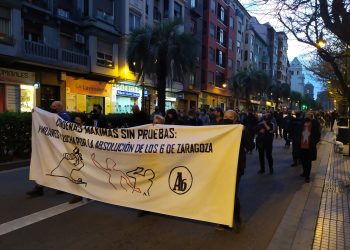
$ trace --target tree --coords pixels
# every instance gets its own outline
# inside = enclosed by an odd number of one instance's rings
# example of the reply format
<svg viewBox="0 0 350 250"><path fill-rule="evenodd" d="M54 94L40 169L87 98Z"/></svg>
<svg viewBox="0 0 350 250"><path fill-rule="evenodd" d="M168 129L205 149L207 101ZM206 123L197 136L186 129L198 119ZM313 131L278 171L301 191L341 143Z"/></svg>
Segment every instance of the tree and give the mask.
<svg viewBox="0 0 350 250"><path fill-rule="evenodd" d="M155 76L157 80L158 106L161 112L165 115L165 93L167 82L171 83L175 78L183 81L183 77L188 73L194 72L198 60L197 49L197 42L192 34L185 33L181 31L182 21L178 20L162 22L152 28L147 26L136 30L130 35L128 46L127 61L130 69L136 72L138 81L146 75L150 77Z"/></svg>
<svg viewBox="0 0 350 250"><path fill-rule="evenodd" d="M272 93L272 97L273 99L276 104L276 108L278 108L281 100L281 98L288 98L290 95L291 90L289 85L285 83L282 84L274 85L273 84L270 88L270 93Z"/></svg>
<svg viewBox="0 0 350 250"><path fill-rule="evenodd" d="M230 83L232 87L234 94L236 98L243 96L246 102L246 108L250 108L250 96L258 93L262 93L266 91L271 84L271 78L267 75L265 71L252 68L247 69L239 72L234 75L231 80Z"/></svg>
<svg viewBox="0 0 350 250"><path fill-rule="evenodd" d="M295 91L291 91L290 94L291 107L293 107L293 102L294 104L296 103L300 103L302 99L302 97L301 93Z"/></svg>

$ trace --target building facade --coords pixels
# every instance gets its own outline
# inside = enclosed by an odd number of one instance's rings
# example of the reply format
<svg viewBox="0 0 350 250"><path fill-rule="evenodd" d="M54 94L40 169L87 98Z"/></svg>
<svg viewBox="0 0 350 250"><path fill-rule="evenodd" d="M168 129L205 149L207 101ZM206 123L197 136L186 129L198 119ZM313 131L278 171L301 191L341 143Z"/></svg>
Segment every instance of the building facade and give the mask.
<svg viewBox="0 0 350 250"><path fill-rule="evenodd" d="M288 39L287 35L283 32L277 32L278 40L278 48L277 67L277 84L285 84L287 83L288 65L288 59L287 55L288 47Z"/></svg>
<svg viewBox="0 0 350 250"><path fill-rule="evenodd" d="M291 91L295 91L298 92L302 95L304 95L304 81L305 77L304 77L302 64L300 62L297 57L295 58L294 58L290 64L289 71L291 83Z"/></svg>
<svg viewBox="0 0 350 250"><path fill-rule="evenodd" d="M308 83L304 85L304 96L306 97L310 97L308 98L314 99L314 88L313 84L312 84L308 82Z"/></svg>
<svg viewBox="0 0 350 250"><path fill-rule="evenodd" d="M120 34L115 27L116 22L114 15L116 6L110 0L94 1L63 1L55 0L29 1L1 1L1 32L6 31L7 43L0 42L0 59L4 74L16 76L21 76L17 80L12 77L1 77L1 88L5 90L0 97L2 105L1 110L16 111L26 111L37 105L47 110L53 100L62 100L69 111L90 112L93 104L100 103L106 112L110 111L112 104L110 96L111 86L107 83L117 75L117 40Z"/></svg>

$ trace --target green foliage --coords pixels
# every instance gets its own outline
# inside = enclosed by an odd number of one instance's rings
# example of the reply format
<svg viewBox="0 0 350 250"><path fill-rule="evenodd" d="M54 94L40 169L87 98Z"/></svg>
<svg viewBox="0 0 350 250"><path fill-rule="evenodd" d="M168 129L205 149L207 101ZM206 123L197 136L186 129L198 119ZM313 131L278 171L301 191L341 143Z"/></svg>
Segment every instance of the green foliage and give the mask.
<svg viewBox="0 0 350 250"><path fill-rule="evenodd" d="M0 162L5 162L14 160L19 159L26 159L30 158L31 152L31 141L32 119L32 114L30 113L3 112L5 113L0 113ZM133 114L110 114L106 116L112 128L116 128L127 127ZM77 113L70 113L70 117L74 118Z"/></svg>
<svg viewBox="0 0 350 250"><path fill-rule="evenodd" d="M236 98L240 97L244 97L248 106L250 102L250 95L254 95L258 93L262 93L266 91L271 84L271 80L268 75L264 71L251 68L247 69L247 70L239 72L233 76L230 82L235 96Z"/></svg>
<svg viewBox="0 0 350 250"><path fill-rule="evenodd" d="M198 50L198 43L193 35L180 31L183 25L181 20L177 19L173 21L167 21L161 22L157 25L150 27L146 26L136 30L130 34L130 38L128 39L127 60L130 69L138 73L138 80L143 76L156 76L157 80L158 101L158 105L161 111L165 114L165 91L167 80L184 81L183 77L188 73L193 73L197 64Z"/></svg>
<svg viewBox="0 0 350 250"><path fill-rule="evenodd" d="M6 112L4 113L0 113L0 162L4 162L18 158L29 158L31 151L31 113L24 113Z"/></svg>

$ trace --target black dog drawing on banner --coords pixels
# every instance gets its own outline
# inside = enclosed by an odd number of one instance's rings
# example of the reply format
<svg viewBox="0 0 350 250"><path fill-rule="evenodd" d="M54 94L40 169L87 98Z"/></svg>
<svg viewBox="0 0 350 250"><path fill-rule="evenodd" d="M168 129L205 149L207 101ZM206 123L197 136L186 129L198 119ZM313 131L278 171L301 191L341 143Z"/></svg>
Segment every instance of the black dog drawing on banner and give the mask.
<svg viewBox="0 0 350 250"><path fill-rule="evenodd" d="M138 193L142 193L149 196L149 191L153 183L151 183L147 190L143 191L140 187L137 187L137 177L141 176L145 176L146 173L152 172L153 174L151 178L152 180L154 177L154 172L149 169L143 172L143 168L137 168L134 170L130 171L126 174L118 168L116 163L113 159L109 158L105 158L105 165L100 164L95 158L94 152L91 157L93 164L98 168L104 171L108 176L108 182L116 191L121 189L127 192L129 191ZM133 183L129 180L132 179Z"/></svg>
<svg viewBox="0 0 350 250"><path fill-rule="evenodd" d="M147 190L142 190L143 194L143 195L147 196L151 196L150 195L149 191L153 184L153 180L155 176L155 173L150 169L146 169L146 170L142 167L137 167L136 169L127 172L127 176L128 176L134 180L134 187L136 190L138 184L141 183L147 187L148 186Z"/></svg>
<svg viewBox="0 0 350 250"><path fill-rule="evenodd" d="M51 174L46 174L49 176L65 178L76 184L82 184L87 185L87 182L84 182L80 176L80 172L81 170L84 166L83 158L78 147L75 147L72 153L64 153L62 158L57 166L49 173Z"/></svg>

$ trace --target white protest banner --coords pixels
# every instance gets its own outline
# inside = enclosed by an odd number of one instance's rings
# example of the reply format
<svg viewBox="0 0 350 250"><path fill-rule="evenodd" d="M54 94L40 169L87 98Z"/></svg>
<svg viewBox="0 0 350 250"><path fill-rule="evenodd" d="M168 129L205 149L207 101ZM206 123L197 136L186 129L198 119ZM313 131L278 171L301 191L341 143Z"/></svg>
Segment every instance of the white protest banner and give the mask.
<svg viewBox="0 0 350 250"><path fill-rule="evenodd" d="M35 108L33 113L32 136L32 155L30 167L30 179L42 185L96 200L122 206L187 218L232 226L237 165L243 125L197 126L147 125L126 129L108 129L77 125L63 120L56 114Z"/></svg>

